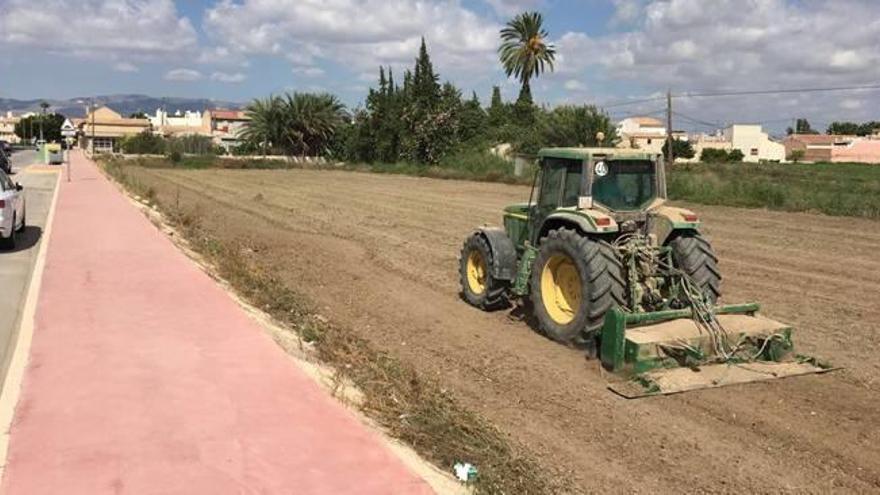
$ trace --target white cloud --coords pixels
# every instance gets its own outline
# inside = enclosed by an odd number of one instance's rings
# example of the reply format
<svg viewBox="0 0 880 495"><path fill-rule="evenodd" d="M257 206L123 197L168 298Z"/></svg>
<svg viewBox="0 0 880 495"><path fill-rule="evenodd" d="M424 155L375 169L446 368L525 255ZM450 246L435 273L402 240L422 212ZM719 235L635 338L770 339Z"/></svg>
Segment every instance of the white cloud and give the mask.
<svg viewBox="0 0 880 495"><path fill-rule="evenodd" d="M863 104L861 100L849 98L845 98L840 103L840 107L847 110L853 110L861 108Z"/></svg>
<svg viewBox="0 0 880 495"><path fill-rule="evenodd" d="M217 71L212 73L210 79L216 81L227 83L240 83L246 80L247 76L244 74L239 72L233 73L229 73Z"/></svg>
<svg viewBox="0 0 880 495"><path fill-rule="evenodd" d="M847 83L875 81L880 75L880 22L853 22L853 19L876 19L880 13L880 4L866 0L840 0L836 2L787 2L783 0L762 0L745 4L740 0L717 0L708 8L701 0L654 0L643 5L644 19L632 31L589 39L603 54L602 63L612 76L648 80L660 86L697 88L742 87L787 87L809 84L840 83L842 76ZM620 8L629 2L618 2Z"/></svg>
<svg viewBox="0 0 880 495"><path fill-rule="evenodd" d="M574 79L569 79L564 84L564 88L569 91L576 92L581 92L586 91L587 88L586 85L579 81Z"/></svg>
<svg viewBox="0 0 880 495"><path fill-rule="evenodd" d="M79 57L102 57L106 60L134 57L138 59L152 59L176 56L194 49L197 43L196 32L189 20L178 15L174 2L170 0L48 0L37 2L26 0L3 0L0 4L0 45L6 44L21 48L67 54Z"/></svg>
<svg viewBox="0 0 880 495"><path fill-rule="evenodd" d="M128 62L119 62L113 65L113 70L120 72L124 72L129 73L134 72L138 72L139 68L135 65Z"/></svg>
<svg viewBox="0 0 880 495"><path fill-rule="evenodd" d="M497 14L505 16L513 16L526 11L532 11L537 10L544 4L544 0L485 0L485 2L493 8Z"/></svg>
<svg viewBox="0 0 880 495"><path fill-rule="evenodd" d="M170 70L165 74L164 79L168 81L183 82L190 82L202 79L203 75L199 71L185 68L179 68Z"/></svg>
<svg viewBox="0 0 880 495"><path fill-rule="evenodd" d="M302 75L308 77L318 77L324 75L325 71L319 67L309 66L297 66L292 68L292 73L298 75Z"/></svg>
<svg viewBox="0 0 880 495"><path fill-rule="evenodd" d="M206 11L203 24L213 41L233 53L248 54L283 54L297 65L313 65L316 58L329 59L357 71L375 70L378 65L410 66L417 53L421 36L426 37L435 65L442 67L444 73L463 73L484 72L487 67L495 67L495 52L499 26L482 18L462 6L458 0L442 0L431 2L416 0L399 0L392 2L384 0L306 0L295 2L280 0L246 0L236 3L224 0Z"/></svg>
<svg viewBox="0 0 880 495"><path fill-rule="evenodd" d="M611 0L615 8L615 12L612 18L612 25L632 23L640 18L643 12L645 0Z"/></svg>

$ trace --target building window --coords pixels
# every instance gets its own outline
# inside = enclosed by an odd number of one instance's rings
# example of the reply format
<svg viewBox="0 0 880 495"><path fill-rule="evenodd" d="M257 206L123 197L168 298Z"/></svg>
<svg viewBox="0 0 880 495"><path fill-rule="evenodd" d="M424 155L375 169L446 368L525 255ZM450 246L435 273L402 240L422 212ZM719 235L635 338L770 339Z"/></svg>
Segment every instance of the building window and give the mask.
<svg viewBox="0 0 880 495"><path fill-rule="evenodd" d="M652 139L650 138L647 139L647 144L650 145L652 144Z"/></svg>
<svg viewBox="0 0 880 495"><path fill-rule="evenodd" d="M751 148L750 152L751 156L758 156L759 151L758 148Z"/></svg>
<svg viewBox="0 0 880 495"><path fill-rule="evenodd" d="M95 152L112 152L114 142L113 138L103 137L95 137L94 140L93 148Z"/></svg>

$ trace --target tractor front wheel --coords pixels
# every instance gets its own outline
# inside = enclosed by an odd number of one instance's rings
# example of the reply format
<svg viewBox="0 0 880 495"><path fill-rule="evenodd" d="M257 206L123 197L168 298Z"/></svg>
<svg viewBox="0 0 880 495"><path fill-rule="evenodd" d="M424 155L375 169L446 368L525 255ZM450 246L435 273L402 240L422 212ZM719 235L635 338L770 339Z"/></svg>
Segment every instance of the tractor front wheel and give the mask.
<svg viewBox="0 0 880 495"><path fill-rule="evenodd" d="M505 305L507 301L508 282L496 279L492 274L492 269L494 256L487 240L480 233L475 233L465 241L461 251L460 260L460 280L463 298L471 305L486 310L496 309Z"/></svg>
<svg viewBox="0 0 880 495"><path fill-rule="evenodd" d="M552 339L565 344L580 347L593 347L597 342L597 337L604 322L604 314L613 307L625 305L625 288L622 275L622 266L612 247L606 243L587 238L570 229L561 228L549 232L548 236L542 239L531 273L531 300L535 315L543 332Z"/></svg>

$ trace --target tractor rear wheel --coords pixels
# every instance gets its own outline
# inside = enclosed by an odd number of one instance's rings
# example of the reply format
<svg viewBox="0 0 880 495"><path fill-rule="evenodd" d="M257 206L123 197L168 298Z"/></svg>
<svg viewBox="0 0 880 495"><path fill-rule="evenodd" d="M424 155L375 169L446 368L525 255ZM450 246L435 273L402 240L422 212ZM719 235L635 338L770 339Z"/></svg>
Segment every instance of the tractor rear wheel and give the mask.
<svg viewBox="0 0 880 495"><path fill-rule="evenodd" d="M675 266L685 272L688 276L703 292L708 299L713 305L721 295L720 288L721 276L717 264L717 258L709 241L697 232L683 232L667 244L672 248L673 260Z"/></svg>
<svg viewBox="0 0 880 495"><path fill-rule="evenodd" d="M549 337L559 342L580 347L595 348L599 332L604 322L605 313L615 306L623 306L625 302L625 287L622 275L622 266L613 249L608 243L587 238L570 229L561 228L550 232L541 241L531 274L531 300L535 315L543 332Z"/></svg>
<svg viewBox="0 0 880 495"><path fill-rule="evenodd" d="M488 241L479 233L474 233L465 241L461 251L460 260L460 281L463 298L471 305L486 310L502 307L507 303L507 293L508 285L506 281L496 279L492 274L492 269L494 257Z"/></svg>

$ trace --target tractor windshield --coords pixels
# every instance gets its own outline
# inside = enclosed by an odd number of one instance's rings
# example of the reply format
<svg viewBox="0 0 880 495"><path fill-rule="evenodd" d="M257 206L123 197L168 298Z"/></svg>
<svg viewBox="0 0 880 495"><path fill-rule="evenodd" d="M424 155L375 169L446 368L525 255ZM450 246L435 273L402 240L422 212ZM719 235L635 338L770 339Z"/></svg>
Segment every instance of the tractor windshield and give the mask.
<svg viewBox="0 0 880 495"><path fill-rule="evenodd" d="M599 161L594 166L592 193L594 199L609 208L616 211L639 210L657 196L656 188L655 165L650 161L619 160Z"/></svg>

